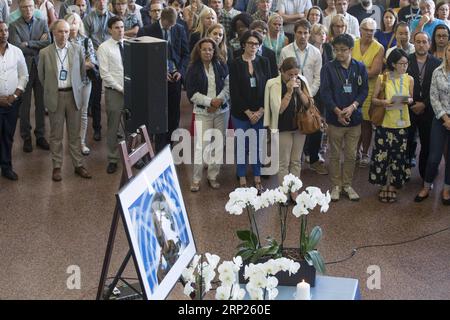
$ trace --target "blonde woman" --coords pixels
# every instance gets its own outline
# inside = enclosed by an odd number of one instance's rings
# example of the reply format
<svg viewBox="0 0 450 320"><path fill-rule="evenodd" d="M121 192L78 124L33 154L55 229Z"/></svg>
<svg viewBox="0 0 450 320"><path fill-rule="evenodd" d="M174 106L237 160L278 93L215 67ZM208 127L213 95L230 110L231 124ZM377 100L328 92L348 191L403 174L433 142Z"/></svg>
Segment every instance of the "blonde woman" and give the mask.
<svg viewBox="0 0 450 320"><path fill-rule="evenodd" d="M190 0L190 5L186 6L183 10L183 17L188 27L189 32L195 30L198 24L199 20L199 16L202 12L208 8L207 6L203 4L202 0L192 0L191 2Z"/></svg>
<svg viewBox="0 0 450 320"><path fill-rule="evenodd" d="M328 42L332 42L334 38L335 38L339 35L347 33L348 28L348 24L345 18L342 14L335 14L331 19L328 37Z"/></svg>
<svg viewBox="0 0 450 320"><path fill-rule="evenodd" d="M80 17L77 13L71 13L65 16L65 19L68 23L70 27L69 41L77 44L82 47L83 52L85 59L86 70L94 69L98 68L98 63L93 44L90 38L86 37L85 32L84 25ZM90 151L85 142L88 120L87 112L92 83L90 79L87 76L84 80L85 85L82 90L83 101L81 111L81 124L80 128L81 146L82 155L88 155Z"/></svg>
<svg viewBox="0 0 450 320"><path fill-rule="evenodd" d="M212 26L212 25L217 23L217 16L216 12L212 9L208 7L206 7L201 13L199 16L199 21L198 25L192 34L191 34L189 42L189 49L191 53L196 43L202 38L206 37L208 29Z"/></svg>
<svg viewBox="0 0 450 320"><path fill-rule="evenodd" d="M268 48L275 52L277 65L280 63L280 54L283 47L289 44L289 39L285 36L283 26L283 18L278 14L276 13L269 17L268 24L268 33L263 41L263 45Z"/></svg>
<svg viewBox="0 0 450 320"><path fill-rule="evenodd" d="M218 47L218 53L221 57L224 62L227 62L232 59L232 53L228 48L226 43L227 41L226 36L226 32L224 26L221 24L212 24L214 25L210 26L207 32L207 37L213 39L216 43Z"/></svg>

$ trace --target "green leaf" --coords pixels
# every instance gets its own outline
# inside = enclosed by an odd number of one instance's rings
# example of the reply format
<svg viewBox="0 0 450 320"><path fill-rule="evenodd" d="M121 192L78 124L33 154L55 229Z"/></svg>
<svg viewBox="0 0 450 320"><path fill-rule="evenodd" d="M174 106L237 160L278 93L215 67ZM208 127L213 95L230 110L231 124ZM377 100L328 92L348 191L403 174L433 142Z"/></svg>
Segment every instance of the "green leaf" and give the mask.
<svg viewBox="0 0 450 320"><path fill-rule="evenodd" d="M241 254L239 255L242 257L243 261L247 261L252 257L253 253L252 251L246 251Z"/></svg>
<svg viewBox="0 0 450 320"><path fill-rule="evenodd" d="M322 274L325 274L326 272L324 261L320 253L316 250L311 250L313 251L309 251L305 257L305 260L307 260L307 257L309 257L317 271Z"/></svg>
<svg viewBox="0 0 450 320"><path fill-rule="evenodd" d="M308 252L316 249L317 246L322 236L322 230L319 226L315 226L312 230L308 239L307 244L306 251Z"/></svg>
<svg viewBox="0 0 450 320"><path fill-rule="evenodd" d="M239 239L243 241L250 242L251 240L251 233L253 233L249 230L237 230L236 233Z"/></svg>

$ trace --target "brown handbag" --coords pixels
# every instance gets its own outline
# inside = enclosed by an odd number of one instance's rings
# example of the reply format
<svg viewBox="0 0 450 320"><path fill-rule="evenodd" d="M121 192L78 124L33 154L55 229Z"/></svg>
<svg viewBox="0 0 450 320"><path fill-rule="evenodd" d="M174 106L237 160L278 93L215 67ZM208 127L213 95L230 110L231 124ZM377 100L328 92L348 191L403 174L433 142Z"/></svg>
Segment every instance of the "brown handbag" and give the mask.
<svg viewBox="0 0 450 320"><path fill-rule="evenodd" d="M384 106L375 106L372 102L369 109L369 117L371 122L376 126L380 126L382 123L384 119L385 114L385 110ZM385 90L388 74L389 73L385 72L382 77L380 92L376 98L381 100L385 99Z"/></svg>
<svg viewBox="0 0 450 320"><path fill-rule="evenodd" d="M296 116L296 122L300 133L305 134L311 134L317 132L321 127L321 116L319 111L315 105L313 99L307 93L306 95L309 101L307 105L301 105L298 109Z"/></svg>

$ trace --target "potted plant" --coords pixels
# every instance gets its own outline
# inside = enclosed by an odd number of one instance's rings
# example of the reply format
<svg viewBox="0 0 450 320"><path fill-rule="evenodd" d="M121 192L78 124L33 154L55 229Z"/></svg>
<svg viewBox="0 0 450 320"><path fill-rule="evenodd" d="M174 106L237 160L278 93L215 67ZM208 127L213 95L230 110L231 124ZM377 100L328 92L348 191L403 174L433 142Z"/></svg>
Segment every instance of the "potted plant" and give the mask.
<svg viewBox="0 0 450 320"><path fill-rule="evenodd" d="M230 194L230 198L225 207L226 211L232 214L240 215L245 210L249 218L250 230L237 230L237 236L242 241L238 246L237 255L240 255L245 263L254 263L279 258L283 256L299 261L301 266L296 278L290 279L287 274L279 273L278 278L281 285L292 285L304 279L313 287L315 283L315 270L322 274L326 273L324 261L317 248L322 235L321 227L315 226L308 235L307 218L310 211L320 205L320 212L327 212L331 198L329 192L324 195L318 187L307 187L302 193L298 194L303 185L299 178L290 174L284 177L282 186L272 190L267 190L259 196L255 188L238 188ZM280 244L272 237L265 238L267 243L262 245L255 216L260 209L277 205L280 224ZM298 248L284 248L284 242L287 231L287 216L290 211L301 220L299 233ZM295 199L295 204L288 201L288 195ZM242 273L239 281L243 281Z"/></svg>

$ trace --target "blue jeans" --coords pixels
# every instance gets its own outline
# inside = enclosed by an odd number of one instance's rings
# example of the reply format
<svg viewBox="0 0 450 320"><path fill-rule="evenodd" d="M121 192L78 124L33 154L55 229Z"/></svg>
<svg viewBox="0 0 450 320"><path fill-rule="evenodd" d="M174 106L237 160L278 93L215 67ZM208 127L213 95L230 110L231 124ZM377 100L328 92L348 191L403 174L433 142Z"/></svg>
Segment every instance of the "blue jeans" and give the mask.
<svg viewBox="0 0 450 320"><path fill-rule="evenodd" d="M430 151L427 163L425 177L425 185L430 186L433 182L438 172L438 168L441 161L444 150L445 143L447 138L447 160L445 166L445 178L444 182L446 187L450 189L450 131L443 126L442 121L435 118L433 118L430 139Z"/></svg>
<svg viewBox="0 0 450 320"><path fill-rule="evenodd" d="M236 140L236 151L237 175L240 177L246 177L247 165L251 163L254 176L261 176L261 161L260 163L261 151L260 136L259 132L263 129L263 117L256 123L252 125L249 120L243 120L236 118L232 116L232 120L235 130L242 129L245 135L245 150L240 149L240 146L238 134ZM249 129L254 129L256 134L256 144L253 143L250 145L252 149L249 156L249 138L247 134L251 134L251 130L250 132ZM236 130L235 133L236 136Z"/></svg>

